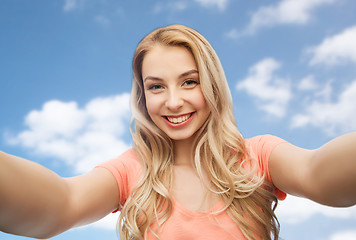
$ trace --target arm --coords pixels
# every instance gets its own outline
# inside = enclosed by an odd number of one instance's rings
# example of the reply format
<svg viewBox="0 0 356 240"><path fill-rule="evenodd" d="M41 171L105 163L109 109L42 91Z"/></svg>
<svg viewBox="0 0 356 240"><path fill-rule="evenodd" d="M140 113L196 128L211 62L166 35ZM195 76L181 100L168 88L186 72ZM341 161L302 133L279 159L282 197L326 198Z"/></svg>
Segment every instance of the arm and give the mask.
<svg viewBox="0 0 356 240"><path fill-rule="evenodd" d="M270 158L269 167L272 180L277 187L286 192L295 195L305 197L322 204L338 207L342 207L351 206L356 204L356 133L351 133L336 138L315 150L308 150L300 148L288 143L277 146L272 153Z"/></svg>
<svg viewBox="0 0 356 240"><path fill-rule="evenodd" d="M39 164L0 152L0 230L8 233L38 238L47 238L58 234L72 227L84 224L89 223L103 217L118 206L118 190L116 182L113 176L106 170L102 168L97 168L86 174L81 176L70 178L61 178L53 172Z"/></svg>

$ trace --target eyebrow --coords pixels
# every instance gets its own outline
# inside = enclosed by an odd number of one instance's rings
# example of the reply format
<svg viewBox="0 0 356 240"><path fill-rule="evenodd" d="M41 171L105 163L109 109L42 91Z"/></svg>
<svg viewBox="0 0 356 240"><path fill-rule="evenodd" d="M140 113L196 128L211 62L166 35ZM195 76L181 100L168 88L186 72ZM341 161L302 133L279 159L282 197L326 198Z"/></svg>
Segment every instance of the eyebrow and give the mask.
<svg viewBox="0 0 356 240"><path fill-rule="evenodd" d="M197 74L199 73L198 70L194 69L193 69L191 70L190 70L181 74L180 74L178 78L182 78L193 74ZM148 80L162 81L164 80L158 77L151 76L147 76L143 81L144 82Z"/></svg>
<svg viewBox="0 0 356 240"><path fill-rule="evenodd" d="M179 75L179 78L185 77L193 74L198 74L199 73L198 70L194 69L190 70Z"/></svg>

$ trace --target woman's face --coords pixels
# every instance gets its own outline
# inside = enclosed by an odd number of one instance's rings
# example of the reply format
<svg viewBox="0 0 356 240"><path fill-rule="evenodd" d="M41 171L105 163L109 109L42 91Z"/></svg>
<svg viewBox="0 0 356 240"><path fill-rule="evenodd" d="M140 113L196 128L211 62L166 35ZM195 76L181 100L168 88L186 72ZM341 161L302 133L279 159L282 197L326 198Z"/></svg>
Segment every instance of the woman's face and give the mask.
<svg viewBox="0 0 356 240"><path fill-rule="evenodd" d="M193 136L206 120L210 114L210 110L201 91L198 68L191 53L186 48L182 47L161 46L157 45L145 55L142 65L142 76L147 110L153 122L174 141L192 139Z"/></svg>

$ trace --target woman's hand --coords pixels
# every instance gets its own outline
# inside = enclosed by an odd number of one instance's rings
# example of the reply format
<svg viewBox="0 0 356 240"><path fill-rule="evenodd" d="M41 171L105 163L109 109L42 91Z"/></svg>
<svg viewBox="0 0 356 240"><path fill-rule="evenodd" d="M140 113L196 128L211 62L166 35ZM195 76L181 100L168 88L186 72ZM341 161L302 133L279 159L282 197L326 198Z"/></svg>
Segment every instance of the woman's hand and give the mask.
<svg viewBox="0 0 356 240"><path fill-rule="evenodd" d="M351 206L356 204L356 133L350 133L334 139L316 150L308 150L300 148L288 143L278 145L271 155L269 165L270 172L274 185L283 191L295 195L305 197L322 204L338 207L344 207Z"/></svg>
<svg viewBox="0 0 356 240"><path fill-rule="evenodd" d="M71 178L62 178L48 169L36 163L1 152L0 153L0 230L8 233L25 236L40 238L47 238L58 234L72 227L92 222L101 218L108 214L118 206L119 195L116 181L108 170L101 168L95 168L89 173L79 176Z"/></svg>

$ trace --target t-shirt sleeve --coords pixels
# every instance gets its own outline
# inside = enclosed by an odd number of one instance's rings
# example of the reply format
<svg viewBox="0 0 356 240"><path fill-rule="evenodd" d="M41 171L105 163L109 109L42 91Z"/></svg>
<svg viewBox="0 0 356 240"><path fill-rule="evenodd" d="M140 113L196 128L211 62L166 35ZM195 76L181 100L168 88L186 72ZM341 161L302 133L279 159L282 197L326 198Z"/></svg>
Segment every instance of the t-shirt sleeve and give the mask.
<svg viewBox="0 0 356 240"><path fill-rule="evenodd" d="M270 135L260 135L262 136L257 136L246 140L246 145L251 156L257 158L259 166L259 168L265 175L266 180L274 186L270 175L269 166L269 159L272 152L276 146L282 143L288 142L276 136ZM279 200L283 200L287 197L286 193L277 188L274 188L273 192Z"/></svg>
<svg viewBox="0 0 356 240"><path fill-rule="evenodd" d="M118 206L118 210L121 210L122 206L124 205L126 201L133 189L136 185L139 179L141 171L141 165L139 161L135 152L131 148L119 156L115 158L100 164L95 167L102 167L106 169L111 172L111 173L115 178L118 186L119 192L119 196L120 206Z"/></svg>

